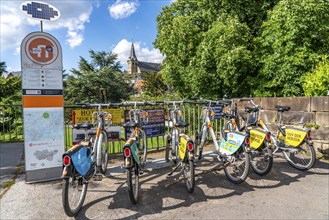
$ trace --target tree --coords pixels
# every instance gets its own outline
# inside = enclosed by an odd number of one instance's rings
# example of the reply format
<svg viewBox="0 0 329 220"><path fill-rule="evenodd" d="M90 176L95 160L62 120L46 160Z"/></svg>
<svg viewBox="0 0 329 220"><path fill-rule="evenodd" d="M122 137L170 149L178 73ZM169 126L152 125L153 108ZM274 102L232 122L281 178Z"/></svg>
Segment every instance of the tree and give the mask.
<svg viewBox="0 0 329 220"><path fill-rule="evenodd" d="M161 73L163 74L165 80L172 85L175 90L185 97L199 95L211 97L222 96L225 92L232 96L250 95L249 82L252 77L257 75L253 54L254 46L253 38L258 34L263 20L266 16L267 10L271 9L275 4L276 0L254 0L246 2L242 0L225 1L199 0L179 0L164 8L157 18L158 32L154 45L166 56Z"/></svg>
<svg viewBox="0 0 329 220"><path fill-rule="evenodd" d="M72 69L71 74L65 75L65 89L64 94L66 103L71 104L87 102L117 102L128 97L128 87L124 80L123 75L120 70L120 64L117 60L117 55L111 52L109 53L102 51L97 52L90 50L91 63L84 58L80 56L79 69Z"/></svg>
<svg viewBox="0 0 329 220"><path fill-rule="evenodd" d="M6 63L4 62L0 62L0 76L2 76L2 74L6 72Z"/></svg>
<svg viewBox="0 0 329 220"><path fill-rule="evenodd" d="M324 96L328 94L329 90L329 63L328 56L323 56L322 58L316 66L316 67L313 71L306 73L304 77L303 78L303 89L306 96Z"/></svg>
<svg viewBox="0 0 329 220"><path fill-rule="evenodd" d="M165 94L168 90L168 88L167 86L164 82L161 74L150 72L149 72L145 74L144 81L143 92L151 96L161 96Z"/></svg>
<svg viewBox="0 0 329 220"><path fill-rule="evenodd" d="M319 60L322 55L328 53L329 49L329 0L281 0L269 13L268 19L263 24L261 30L261 36L254 40L259 47L258 54L261 65L258 78L261 83L256 90L256 94L260 95L271 96L275 95L280 96L292 96L303 95L302 84L302 80L305 73L311 70Z"/></svg>

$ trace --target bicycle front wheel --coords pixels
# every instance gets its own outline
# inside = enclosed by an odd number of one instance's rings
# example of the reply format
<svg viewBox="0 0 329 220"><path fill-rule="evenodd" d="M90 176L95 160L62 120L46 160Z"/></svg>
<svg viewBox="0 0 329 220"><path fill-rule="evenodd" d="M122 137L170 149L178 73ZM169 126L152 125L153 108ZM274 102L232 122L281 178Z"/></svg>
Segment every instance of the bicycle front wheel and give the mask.
<svg viewBox="0 0 329 220"><path fill-rule="evenodd" d="M289 163L291 165L297 169L300 170L307 170L313 167L313 166L315 162L316 154L313 145L310 144L305 141L305 142L298 147L292 151L283 151L284 156Z"/></svg>
<svg viewBox="0 0 329 220"><path fill-rule="evenodd" d="M183 172L185 184L186 188L189 193L192 193L194 191L195 183L195 175L194 162L192 160L188 160L190 161L184 163L183 168Z"/></svg>
<svg viewBox="0 0 329 220"><path fill-rule="evenodd" d="M140 157L141 155L141 167L143 168L146 163L147 157L147 138L145 130L141 129L141 133L142 137L140 138L139 139L139 150L141 154Z"/></svg>
<svg viewBox="0 0 329 220"><path fill-rule="evenodd" d="M62 195L63 207L65 212L67 216L72 217L77 215L83 204L86 196L88 185L88 183L83 181L81 176L77 176L73 174L68 178L65 178L62 190Z"/></svg>
<svg viewBox="0 0 329 220"><path fill-rule="evenodd" d="M264 144L261 148L253 150L251 154L251 158L250 163L251 167L255 173L262 176L268 174L272 168L273 162L273 156L272 151L268 146L268 144Z"/></svg>
<svg viewBox="0 0 329 220"><path fill-rule="evenodd" d="M127 177L128 191L130 199L133 204L137 204L139 192L139 172L137 168L135 167L131 167L126 170L127 174Z"/></svg>
<svg viewBox="0 0 329 220"><path fill-rule="evenodd" d="M101 150L101 173L104 174L106 173L108 162L108 139L106 131L102 131L101 136L100 134Z"/></svg>
<svg viewBox="0 0 329 220"><path fill-rule="evenodd" d="M241 149L238 151L228 158L227 157L227 161L230 164L224 167L224 171L226 175L230 181L236 184L239 184L243 182L247 177L249 172L250 162L250 158L249 154Z"/></svg>

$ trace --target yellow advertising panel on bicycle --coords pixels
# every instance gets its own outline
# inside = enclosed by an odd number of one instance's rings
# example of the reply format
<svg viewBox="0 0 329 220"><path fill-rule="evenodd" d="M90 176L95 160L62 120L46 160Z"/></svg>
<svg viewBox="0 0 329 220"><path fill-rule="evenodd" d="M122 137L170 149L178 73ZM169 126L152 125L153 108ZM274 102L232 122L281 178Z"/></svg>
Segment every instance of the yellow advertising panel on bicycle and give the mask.
<svg viewBox="0 0 329 220"><path fill-rule="evenodd" d="M179 156L182 160L184 159L186 155L187 143L188 141L186 137L182 135L181 137L180 135L180 139L179 152Z"/></svg>
<svg viewBox="0 0 329 220"><path fill-rule="evenodd" d="M263 143L266 137L266 133L264 131L256 129L252 129L251 131L250 129L250 147L255 148L253 149L258 149Z"/></svg>
<svg viewBox="0 0 329 220"><path fill-rule="evenodd" d="M304 140L306 136L307 132L304 130L292 128L287 128L286 130L285 128L286 136L284 136L281 132L279 135L279 139L283 140L287 146L288 145L294 147L298 147Z"/></svg>

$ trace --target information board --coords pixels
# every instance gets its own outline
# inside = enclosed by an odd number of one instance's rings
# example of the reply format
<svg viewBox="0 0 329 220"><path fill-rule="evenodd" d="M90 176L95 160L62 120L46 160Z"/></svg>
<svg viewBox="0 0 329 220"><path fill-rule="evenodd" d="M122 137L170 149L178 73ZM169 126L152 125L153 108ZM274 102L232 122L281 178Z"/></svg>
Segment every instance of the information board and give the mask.
<svg viewBox="0 0 329 220"><path fill-rule="evenodd" d="M22 91L23 116L24 128L24 145L25 153L26 181L31 182L57 179L61 177L62 169L62 155L64 152L64 120L63 79L62 50L60 45L56 38L48 33L42 32L34 32L27 35L23 40L21 46Z"/></svg>
<svg viewBox="0 0 329 220"><path fill-rule="evenodd" d="M145 129L145 130L147 137L152 137L163 136L165 133L165 113L164 109L144 109L148 114L148 122L142 124L142 128ZM129 110L125 110L124 113L124 121L127 122L129 121ZM131 130L129 128L125 128L125 139L129 138L131 134Z"/></svg>
<svg viewBox="0 0 329 220"><path fill-rule="evenodd" d="M64 113L62 108L25 108L23 114L25 127L24 128L24 142L26 147L25 150L25 155L27 159L26 166L26 171L33 170L42 169L55 167L62 166L62 155L64 152Z"/></svg>

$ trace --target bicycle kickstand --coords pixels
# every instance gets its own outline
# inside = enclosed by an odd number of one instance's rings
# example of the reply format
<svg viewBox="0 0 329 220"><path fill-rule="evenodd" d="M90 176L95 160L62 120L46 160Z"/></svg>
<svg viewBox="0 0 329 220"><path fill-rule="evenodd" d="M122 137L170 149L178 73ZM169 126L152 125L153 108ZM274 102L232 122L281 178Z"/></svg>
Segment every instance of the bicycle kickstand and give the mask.
<svg viewBox="0 0 329 220"><path fill-rule="evenodd" d="M182 162L179 162L173 170L169 173L166 175L170 176L180 167Z"/></svg>

